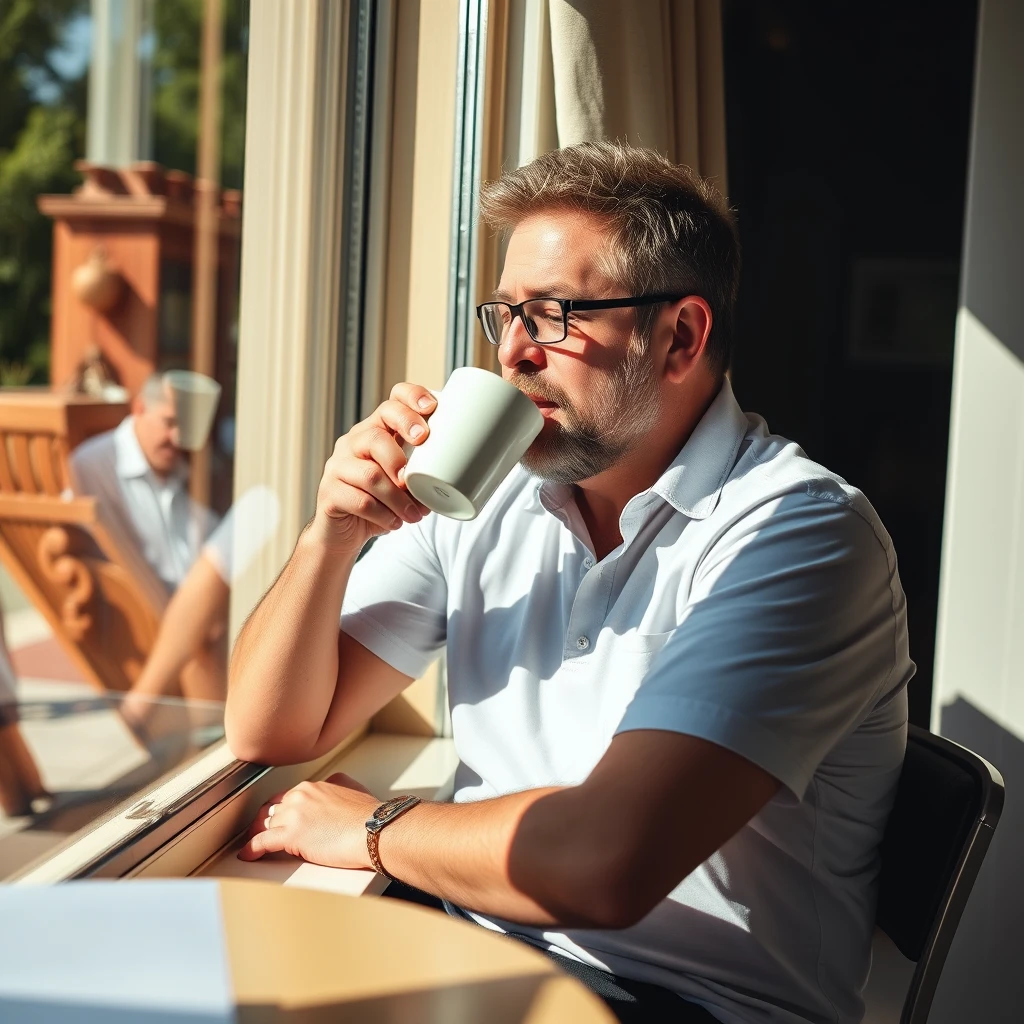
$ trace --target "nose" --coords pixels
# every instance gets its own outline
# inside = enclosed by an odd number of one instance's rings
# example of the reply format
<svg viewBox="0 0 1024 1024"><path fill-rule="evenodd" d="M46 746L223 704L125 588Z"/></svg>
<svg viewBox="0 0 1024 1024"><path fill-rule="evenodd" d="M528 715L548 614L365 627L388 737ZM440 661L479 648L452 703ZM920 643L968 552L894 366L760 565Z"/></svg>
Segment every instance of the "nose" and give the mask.
<svg viewBox="0 0 1024 1024"><path fill-rule="evenodd" d="M512 369L524 363L528 363L534 366L543 366L546 362L546 354L543 347L531 338L521 317L517 316L513 320L498 347L497 354L500 365Z"/></svg>

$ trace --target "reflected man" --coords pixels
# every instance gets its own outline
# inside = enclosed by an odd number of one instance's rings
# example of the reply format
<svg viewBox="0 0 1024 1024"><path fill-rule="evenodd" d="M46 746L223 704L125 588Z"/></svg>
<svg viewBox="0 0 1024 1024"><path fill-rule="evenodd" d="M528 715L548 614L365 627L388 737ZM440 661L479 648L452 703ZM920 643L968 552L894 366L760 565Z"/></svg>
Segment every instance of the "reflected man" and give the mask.
<svg viewBox="0 0 1024 1024"><path fill-rule="evenodd" d="M133 400L130 414L114 429L84 441L70 456L75 492L97 497L101 519L128 555L144 561L163 584L169 599L156 641L143 670L121 707L122 715L141 737L146 739L145 724L154 708L153 699L166 695L182 695L191 699L222 701L225 695L226 655L225 639L233 552L233 518L230 512L222 523L213 511L193 500L188 491L189 469L186 456L179 446L177 417L170 389L162 374L150 376Z"/></svg>

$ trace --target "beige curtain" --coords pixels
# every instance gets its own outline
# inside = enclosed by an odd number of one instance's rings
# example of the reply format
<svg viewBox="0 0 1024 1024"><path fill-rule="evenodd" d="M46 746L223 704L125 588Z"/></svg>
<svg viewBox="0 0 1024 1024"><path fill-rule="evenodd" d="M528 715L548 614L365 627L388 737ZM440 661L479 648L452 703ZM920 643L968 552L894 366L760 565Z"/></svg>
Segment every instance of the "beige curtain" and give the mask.
<svg viewBox="0 0 1024 1024"><path fill-rule="evenodd" d="M510 0L507 9L507 60L502 162L505 167L520 165L553 148L587 140L618 139L655 148L677 162L687 163L726 192L726 149L720 0L640 0L628 4L617 0Z"/></svg>
<svg viewBox="0 0 1024 1024"><path fill-rule="evenodd" d="M520 166L556 148L587 140L620 140L657 149L674 161L690 165L727 195L724 90L720 0L490 0L488 7L488 47L482 172L484 180L495 180L503 170ZM485 301L497 282L503 260L503 240L481 228L477 272L477 302ZM477 331L474 360L478 366L497 370L496 352Z"/></svg>

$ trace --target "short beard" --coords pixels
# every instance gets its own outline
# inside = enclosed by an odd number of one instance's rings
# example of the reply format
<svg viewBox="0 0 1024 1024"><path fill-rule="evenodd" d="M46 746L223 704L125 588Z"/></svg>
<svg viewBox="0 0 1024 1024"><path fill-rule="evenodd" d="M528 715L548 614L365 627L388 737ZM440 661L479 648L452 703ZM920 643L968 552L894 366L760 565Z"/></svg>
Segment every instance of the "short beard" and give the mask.
<svg viewBox="0 0 1024 1024"><path fill-rule="evenodd" d="M570 402L562 390L539 376L516 371L507 379L525 392L556 403L562 411L565 423L550 420L521 460L523 467L536 477L559 484L575 484L598 475L616 464L651 432L659 416L658 387L648 342L634 337L624 360L602 387L595 388L592 407L598 410L594 416L586 415Z"/></svg>

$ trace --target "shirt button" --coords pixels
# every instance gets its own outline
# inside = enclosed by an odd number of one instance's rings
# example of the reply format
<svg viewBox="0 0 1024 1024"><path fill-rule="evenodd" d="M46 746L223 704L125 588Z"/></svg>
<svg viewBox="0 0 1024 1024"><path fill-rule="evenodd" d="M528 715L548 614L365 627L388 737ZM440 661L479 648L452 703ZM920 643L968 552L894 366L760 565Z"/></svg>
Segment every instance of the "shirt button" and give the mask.
<svg viewBox="0 0 1024 1024"><path fill-rule="evenodd" d="M580 636L576 641L577 647L581 650L585 650L589 648L590 642L588 637L584 636Z"/></svg>
<svg viewBox="0 0 1024 1024"><path fill-rule="evenodd" d="M587 556L583 561L583 566L584 570L589 570L593 567L594 563L593 559Z"/></svg>

